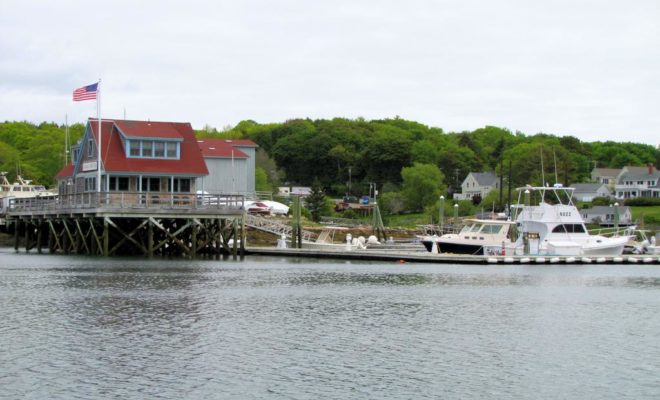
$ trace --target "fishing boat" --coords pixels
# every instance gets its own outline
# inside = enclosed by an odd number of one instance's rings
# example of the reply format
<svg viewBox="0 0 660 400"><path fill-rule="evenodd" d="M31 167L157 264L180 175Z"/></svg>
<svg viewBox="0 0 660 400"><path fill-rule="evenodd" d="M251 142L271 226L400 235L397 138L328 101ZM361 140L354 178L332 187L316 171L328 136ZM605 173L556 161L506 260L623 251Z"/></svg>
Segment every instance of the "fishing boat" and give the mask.
<svg viewBox="0 0 660 400"><path fill-rule="evenodd" d="M421 243L425 246L426 250L433 253L446 253L480 255L502 255L503 247L512 245L510 237L511 229L515 224L514 222L501 220L464 219L464 225L459 233L444 234L440 236L436 235L427 235L420 238Z"/></svg>
<svg viewBox="0 0 660 400"><path fill-rule="evenodd" d="M559 183L552 186L545 186L537 187L529 186L518 188L519 196L518 204L525 204L519 207L515 218L518 236L516 241L506 248L506 254L523 255L595 256L612 256L621 255L626 244L633 236L615 234L609 237L601 235L592 235L587 231L582 217L572 201L574 188L564 187Z"/></svg>

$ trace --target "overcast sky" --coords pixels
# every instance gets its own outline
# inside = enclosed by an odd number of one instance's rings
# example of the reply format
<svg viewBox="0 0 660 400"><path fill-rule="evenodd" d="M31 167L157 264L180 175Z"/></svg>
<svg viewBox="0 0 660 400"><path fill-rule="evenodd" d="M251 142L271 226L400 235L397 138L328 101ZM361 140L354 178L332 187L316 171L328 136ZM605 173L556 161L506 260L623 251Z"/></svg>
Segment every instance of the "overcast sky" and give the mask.
<svg viewBox="0 0 660 400"><path fill-rule="evenodd" d="M567 0L421 1L298 0L177 2L169 1L26 1L0 0L0 120L63 121L66 113L74 123L96 115L94 101L73 103L70 96L73 89L102 79L102 117L121 118L125 108L127 118L191 122L196 129L206 124L219 128L249 119L264 123L302 117L317 118L341 117L375 119L399 116L450 131L472 130L490 124L529 134L543 132L558 135L572 135L586 141L609 140L660 144L660 0L596 1Z"/></svg>

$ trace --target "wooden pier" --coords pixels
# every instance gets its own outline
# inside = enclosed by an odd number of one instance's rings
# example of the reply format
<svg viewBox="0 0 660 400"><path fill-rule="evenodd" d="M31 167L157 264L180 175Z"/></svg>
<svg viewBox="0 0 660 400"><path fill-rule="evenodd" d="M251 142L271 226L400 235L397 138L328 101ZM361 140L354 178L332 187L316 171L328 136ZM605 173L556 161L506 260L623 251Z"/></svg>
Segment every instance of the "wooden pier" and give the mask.
<svg viewBox="0 0 660 400"><path fill-rule="evenodd" d="M504 256L490 257L474 255L442 254L435 254L425 251L405 251L372 249L360 250L344 250L340 249L332 250L305 249L289 248L283 249L267 247L247 247L245 253L249 255L259 255L334 259L366 261L437 263L450 264L585 264L660 264L660 255L632 255L610 256L577 257L563 256Z"/></svg>
<svg viewBox="0 0 660 400"><path fill-rule="evenodd" d="M137 193L95 192L63 196L56 200L28 199L16 202L7 214L7 223L14 235L14 247L18 251L23 247L26 252L35 251L41 254L45 247L51 253L76 254L108 256L119 255L137 255L149 257L164 255L191 257L231 254L235 257L244 254L245 222L244 197L239 195L198 195L177 193Z"/></svg>

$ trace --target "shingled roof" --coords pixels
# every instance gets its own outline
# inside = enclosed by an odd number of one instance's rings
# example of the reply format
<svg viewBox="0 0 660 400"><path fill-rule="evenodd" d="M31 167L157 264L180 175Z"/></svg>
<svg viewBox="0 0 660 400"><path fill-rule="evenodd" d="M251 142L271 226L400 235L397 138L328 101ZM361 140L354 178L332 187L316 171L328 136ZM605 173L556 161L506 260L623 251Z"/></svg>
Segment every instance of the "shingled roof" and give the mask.
<svg viewBox="0 0 660 400"><path fill-rule="evenodd" d="M103 171L111 173L132 173L195 176L208 175L208 170L204 161L193 130L189 123L140 121L133 121L102 119L101 123L102 137L102 151ZM139 138L176 140L180 142L180 159L138 158L127 157L121 139L121 134L131 138ZM98 144L98 120L89 118L87 126L96 144ZM68 165L57 174L58 179L73 175L73 165Z"/></svg>

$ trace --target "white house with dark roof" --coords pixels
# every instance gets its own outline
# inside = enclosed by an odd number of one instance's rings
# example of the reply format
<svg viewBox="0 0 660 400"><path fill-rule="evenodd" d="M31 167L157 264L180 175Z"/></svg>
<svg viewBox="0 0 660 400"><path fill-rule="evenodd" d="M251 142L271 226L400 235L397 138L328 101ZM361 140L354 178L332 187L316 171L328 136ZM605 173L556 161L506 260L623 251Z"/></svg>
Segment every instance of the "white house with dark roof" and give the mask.
<svg viewBox="0 0 660 400"><path fill-rule="evenodd" d="M594 200L595 198L600 197L608 198L612 196L607 183L577 183L570 186L575 189L573 192L573 197L575 201L590 202Z"/></svg>
<svg viewBox="0 0 660 400"><path fill-rule="evenodd" d="M580 213L585 222L591 224L597 224L609 226L615 225L615 215L618 214L619 225L632 225L632 215L630 207L626 206L620 206L616 207L612 206L595 206L590 208L581 209Z"/></svg>
<svg viewBox="0 0 660 400"><path fill-rule="evenodd" d="M615 186L615 197L618 199L623 199L641 197L660 197L660 172L652 164L645 167L636 167L628 166L624 167L617 178L617 182Z"/></svg>
<svg viewBox="0 0 660 400"><path fill-rule="evenodd" d="M492 190L499 190L499 181L497 176L492 172L470 172L464 180L461 186L461 193L454 193L453 199L458 200L470 200L477 195L483 198Z"/></svg>

